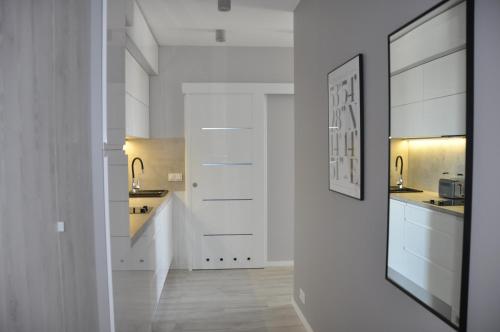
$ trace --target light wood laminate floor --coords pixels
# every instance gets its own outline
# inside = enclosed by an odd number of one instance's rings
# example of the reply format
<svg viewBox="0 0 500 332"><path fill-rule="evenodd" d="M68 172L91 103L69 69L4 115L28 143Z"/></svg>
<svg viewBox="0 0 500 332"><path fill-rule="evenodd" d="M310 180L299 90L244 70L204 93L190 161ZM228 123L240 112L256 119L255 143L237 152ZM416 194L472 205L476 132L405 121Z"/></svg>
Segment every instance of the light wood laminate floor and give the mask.
<svg viewBox="0 0 500 332"><path fill-rule="evenodd" d="M293 278L292 273L292 268L267 268L252 270L221 270L199 271L171 270L167 278L167 284L163 291L155 316L153 327L153 332L197 332L201 331L214 332L242 331L265 332L305 332L305 331L291 304Z"/></svg>

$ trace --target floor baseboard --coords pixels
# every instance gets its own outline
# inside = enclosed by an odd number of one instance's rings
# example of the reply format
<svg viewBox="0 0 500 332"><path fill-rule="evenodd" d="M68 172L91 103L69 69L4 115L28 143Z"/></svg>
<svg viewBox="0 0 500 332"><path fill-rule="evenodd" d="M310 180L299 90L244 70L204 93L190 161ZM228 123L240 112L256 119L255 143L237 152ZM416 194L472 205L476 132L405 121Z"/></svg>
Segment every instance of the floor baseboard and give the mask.
<svg viewBox="0 0 500 332"><path fill-rule="evenodd" d="M302 312L300 308L293 297L292 298L292 305L299 318L307 332L314 332L314 331Z"/></svg>
<svg viewBox="0 0 500 332"><path fill-rule="evenodd" d="M267 261L265 264L266 267L293 267L294 265L294 261L292 260L290 261Z"/></svg>

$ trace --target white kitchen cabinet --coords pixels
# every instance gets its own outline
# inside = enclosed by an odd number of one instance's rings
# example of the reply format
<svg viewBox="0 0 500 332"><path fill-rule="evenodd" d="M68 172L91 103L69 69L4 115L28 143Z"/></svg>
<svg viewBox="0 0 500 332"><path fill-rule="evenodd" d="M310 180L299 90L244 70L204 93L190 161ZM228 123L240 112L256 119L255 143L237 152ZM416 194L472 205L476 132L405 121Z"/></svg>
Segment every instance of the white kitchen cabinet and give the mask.
<svg viewBox="0 0 500 332"><path fill-rule="evenodd" d="M466 121L466 94L460 94L427 100L423 101L422 118L422 126L419 127L415 136L428 137L450 136L457 135L465 135Z"/></svg>
<svg viewBox="0 0 500 332"><path fill-rule="evenodd" d="M126 137L149 138L149 77L147 73L130 53L126 51L125 67L126 94L125 98L126 128Z"/></svg>
<svg viewBox="0 0 500 332"><path fill-rule="evenodd" d="M159 301L166 278L173 259L173 250L174 246L173 241L173 200L170 200L157 214L154 220L156 232L155 231L154 242L156 255L155 274L155 287L156 301Z"/></svg>
<svg viewBox="0 0 500 332"><path fill-rule="evenodd" d="M132 242L129 236L114 236L111 238L112 244L112 262L113 270L132 271L151 271L150 290L153 302L158 303L170 267L174 256L173 222L173 199L169 198L167 202L163 203L154 213L154 215L139 238Z"/></svg>
<svg viewBox="0 0 500 332"><path fill-rule="evenodd" d="M466 92L466 50L461 50L430 62L422 66L423 72L423 99L426 100L458 94L462 94Z"/></svg>
<svg viewBox="0 0 500 332"><path fill-rule="evenodd" d="M144 104L149 106L149 77L145 70L141 66L137 61L130 53L129 51L126 51L125 64L126 62L126 91Z"/></svg>
<svg viewBox="0 0 500 332"><path fill-rule="evenodd" d="M420 206L391 199L390 204L389 235L389 267L428 292L451 306L456 311L459 307L463 228L463 218L429 209Z"/></svg>
<svg viewBox="0 0 500 332"><path fill-rule="evenodd" d="M421 132L424 127L423 108L423 102L418 102L416 103L408 104L400 106L394 107L391 110L391 137L396 138L415 137L422 136Z"/></svg>
<svg viewBox="0 0 500 332"><path fill-rule="evenodd" d="M404 250L404 218L405 206L406 204L396 200L391 199L390 202L389 236L388 261L389 267L403 275L407 274L405 266L406 262Z"/></svg>
<svg viewBox="0 0 500 332"><path fill-rule="evenodd" d="M402 36L396 35L390 46L391 61L390 62L390 72L394 73L425 62L448 52L465 46L466 42L466 2L463 2L434 17L411 30Z"/></svg>
<svg viewBox="0 0 500 332"><path fill-rule="evenodd" d="M465 50L461 50L391 77L391 137L395 138L428 137L435 137L461 135L465 135L466 123L466 79Z"/></svg>
<svg viewBox="0 0 500 332"><path fill-rule="evenodd" d="M139 101L129 94L127 92L126 96L126 136L133 138L149 138L149 108L143 103Z"/></svg>
<svg viewBox="0 0 500 332"><path fill-rule="evenodd" d="M418 66L402 73L391 77L391 106L394 107L418 102L422 101L424 97L423 92L423 77L424 71L423 66Z"/></svg>

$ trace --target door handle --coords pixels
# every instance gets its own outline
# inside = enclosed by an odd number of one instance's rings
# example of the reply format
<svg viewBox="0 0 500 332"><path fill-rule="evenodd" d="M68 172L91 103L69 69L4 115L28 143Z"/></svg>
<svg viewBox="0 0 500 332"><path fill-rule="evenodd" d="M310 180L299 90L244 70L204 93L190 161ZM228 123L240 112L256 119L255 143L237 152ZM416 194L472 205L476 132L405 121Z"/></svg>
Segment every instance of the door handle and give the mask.
<svg viewBox="0 0 500 332"><path fill-rule="evenodd" d="M192 185L195 189L198 185L195 181Z"/></svg>

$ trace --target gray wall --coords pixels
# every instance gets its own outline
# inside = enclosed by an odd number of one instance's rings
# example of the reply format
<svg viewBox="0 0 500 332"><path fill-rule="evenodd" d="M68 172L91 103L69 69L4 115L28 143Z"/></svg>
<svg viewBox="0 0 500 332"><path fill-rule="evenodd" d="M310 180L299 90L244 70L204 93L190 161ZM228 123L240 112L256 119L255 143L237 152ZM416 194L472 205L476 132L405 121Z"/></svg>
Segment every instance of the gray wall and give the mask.
<svg viewBox="0 0 500 332"><path fill-rule="evenodd" d="M295 13L295 160L296 164L295 253L295 298L316 332L372 331L377 332L449 332L453 330L414 301L384 280L386 247L387 187L388 84L387 79L387 35L439 1L387 0L375 1L353 0L308 0L300 3ZM476 97L476 110L475 159L469 319L470 332L498 332L500 325L500 263L497 256L500 252L500 225L497 208L499 179L497 170L499 161L497 127L500 122L497 99L493 92L500 85L498 60L500 56L499 35L500 10L498 0L477 0ZM328 150L325 127L327 120L327 90L325 86L327 72L359 52L365 54L365 201L360 202L328 191ZM302 306L297 295L299 287L306 292L306 304Z"/></svg>
<svg viewBox="0 0 500 332"><path fill-rule="evenodd" d="M268 97L268 152L268 259L271 261L289 261L293 260L293 247L294 235L293 231L294 221L294 103L293 96L281 95L272 95Z"/></svg>
<svg viewBox="0 0 500 332"><path fill-rule="evenodd" d="M159 55L159 75L150 78L150 129L152 138L161 138L184 137L184 101L181 87L183 82L246 82L269 83L287 83L293 81L293 49L289 48L239 47L215 47L178 46L174 47L161 47Z"/></svg>
<svg viewBox="0 0 500 332"><path fill-rule="evenodd" d="M500 67L498 63L500 56L500 0L476 0L475 63L475 94L474 175L472 217L469 304L469 322L468 326L470 332L498 332L500 327L500 215L498 211L500 179L498 168L500 164L500 155L498 127L500 123L500 112L498 100L498 90L500 86Z"/></svg>
<svg viewBox="0 0 500 332"><path fill-rule="evenodd" d="M91 24L91 0L6 0L0 2L0 141L3 150L0 156L0 304L0 331L18 332L31 331L98 331L99 317L97 296L92 193L90 88L91 58L90 36ZM65 221L65 233L56 233L57 220Z"/></svg>

